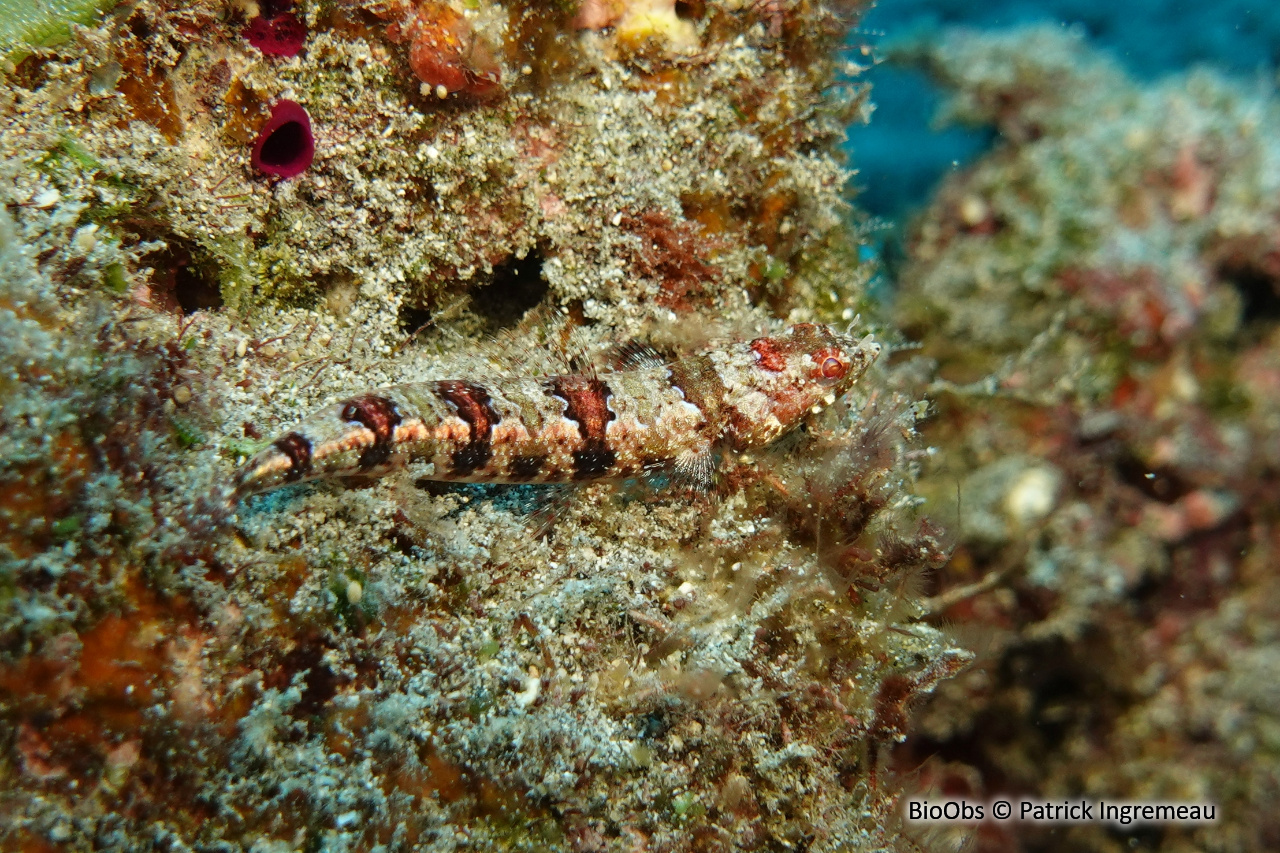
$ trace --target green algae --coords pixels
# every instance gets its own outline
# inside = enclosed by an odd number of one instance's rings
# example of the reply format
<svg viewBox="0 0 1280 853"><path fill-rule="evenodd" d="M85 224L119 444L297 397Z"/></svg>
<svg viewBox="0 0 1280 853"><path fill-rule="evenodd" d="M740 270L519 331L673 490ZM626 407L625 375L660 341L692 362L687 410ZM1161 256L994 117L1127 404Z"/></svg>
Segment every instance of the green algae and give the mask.
<svg viewBox="0 0 1280 853"><path fill-rule="evenodd" d="M30 53L32 48L52 46L67 40L74 24L88 25L98 19L99 14L107 11L116 5L117 0L49 0L45 2L32 2L28 0L0 0L0 57L7 63L16 63Z"/></svg>
<svg viewBox="0 0 1280 853"><path fill-rule="evenodd" d="M205 438L199 427L187 418L175 415L170 417L170 423L173 429L174 437L180 447L190 449L198 446L204 442Z"/></svg>

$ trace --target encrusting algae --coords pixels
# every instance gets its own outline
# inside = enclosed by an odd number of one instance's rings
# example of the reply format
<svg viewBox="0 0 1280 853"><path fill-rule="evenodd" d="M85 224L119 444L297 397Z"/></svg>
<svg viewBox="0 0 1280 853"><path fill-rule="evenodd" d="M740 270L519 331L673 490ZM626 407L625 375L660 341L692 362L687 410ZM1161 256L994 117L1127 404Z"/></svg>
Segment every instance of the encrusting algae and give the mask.
<svg viewBox="0 0 1280 853"><path fill-rule="evenodd" d="M375 388L471 377L591 376L620 343L638 340L679 357L721 340L771 340L796 323L844 327L869 307L837 144L866 101L839 49L857 10L849 3L619 3L593 13L577 3L298 3L246 8L142 1L19 63L0 97L3 422L0 462L0 719L5 738L0 836L13 849L600 850L883 849L899 842L899 781L886 767L888 748L905 737L911 707L972 657L919 618L921 574L946 562L947 542L910 493L920 456L912 437L921 406L876 365L837 402L768 447L721 450L711 491L629 480L548 494L545 487L441 484L420 469L374 481L296 484L234 505L234 471L302 415ZM295 56L253 46L251 20L289 14L306 33ZM283 103L303 111L265 159L254 148ZM301 139L315 156L290 158Z"/></svg>

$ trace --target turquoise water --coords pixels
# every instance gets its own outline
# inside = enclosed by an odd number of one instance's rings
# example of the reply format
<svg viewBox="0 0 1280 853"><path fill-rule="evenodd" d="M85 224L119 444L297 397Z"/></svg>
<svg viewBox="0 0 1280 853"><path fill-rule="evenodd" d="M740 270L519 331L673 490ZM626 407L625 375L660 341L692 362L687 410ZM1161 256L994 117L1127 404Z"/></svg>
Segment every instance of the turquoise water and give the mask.
<svg viewBox="0 0 1280 853"><path fill-rule="evenodd" d="M914 33L954 26L997 29L1052 21L1081 32L1089 43L1110 53L1136 78L1154 78L1195 65L1209 65L1235 76L1273 81L1280 56L1280 4L1228 0L1212 3L1195 3L1182 0L1142 0L1120 3L1091 0L1011 0L981 4L956 0L890 0L881 3L865 17L860 38L884 48ZM860 207L875 215L899 218L920 204L946 171L970 161L993 142L992 131L982 128L933 128L929 125L938 107L939 94L920 72L884 64L870 72L877 109L871 126L852 128L849 146L859 172Z"/></svg>

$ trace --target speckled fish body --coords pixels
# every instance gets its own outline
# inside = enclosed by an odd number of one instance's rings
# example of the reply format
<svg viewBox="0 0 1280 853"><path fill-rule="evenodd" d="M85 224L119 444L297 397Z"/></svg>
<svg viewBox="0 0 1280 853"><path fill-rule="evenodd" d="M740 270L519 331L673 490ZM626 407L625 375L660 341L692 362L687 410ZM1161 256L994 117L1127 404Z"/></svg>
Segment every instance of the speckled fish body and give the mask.
<svg viewBox="0 0 1280 853"><path fill-rule="evenodd" d="M619 371L529 378L445 380L396 386L358 395L316 412L250 460L237 477L237 494L241 497L306 480L359 475L380 476L414 463L431 463L427 477L443 481L505 483L558 483L634 476L641 471L665 468L697 484L709 481L714 449L722 445L740 449L768 444L847 391L878 355L880 348L869 335L859 340L820 325L800 324L779 335L730 344L665 363L645 355Z"/></svg>

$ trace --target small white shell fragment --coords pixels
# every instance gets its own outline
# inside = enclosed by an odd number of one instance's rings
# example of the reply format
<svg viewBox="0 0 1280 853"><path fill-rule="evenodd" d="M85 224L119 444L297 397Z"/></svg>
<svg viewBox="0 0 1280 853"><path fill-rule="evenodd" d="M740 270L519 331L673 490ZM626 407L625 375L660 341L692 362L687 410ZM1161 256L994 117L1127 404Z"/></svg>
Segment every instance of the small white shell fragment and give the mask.
<svg viewBox="0 0 1280 853"><path fill-rule="evenodd" d="M1019 525L1024 526L1039 521L1049 514L1055 506L1061 478L1056 470L1043 466L1034 466L1026 469L1015 479L1005 496L1004 502L1005 510L1010 520Z"/></svg>
<svg viewBox="0 0 1280 853"><path fill-rule="evenodd" d="M79 256L86 255L91 252L97 243L96 233L99 227L96 223L91 223L77 229L71 241L73 251Z"/></svg>
<svg viewBox="0 0 1280 853"><path fill-rule="evenodd" d="M525 680L525 687L515 698L518 705L523 708L527 708L533 705L536 701L540 692L540 673L536 667L530 665L529 674Z"/></svg>

